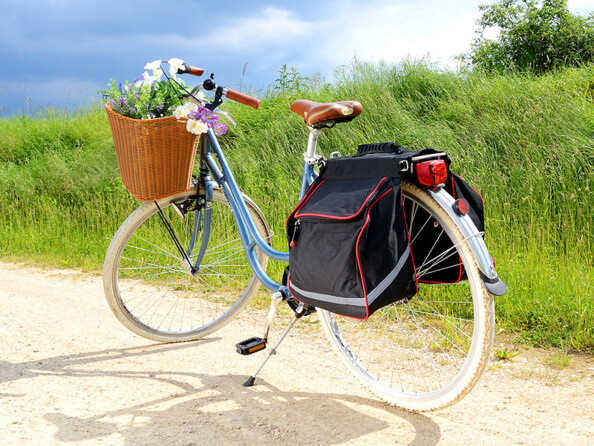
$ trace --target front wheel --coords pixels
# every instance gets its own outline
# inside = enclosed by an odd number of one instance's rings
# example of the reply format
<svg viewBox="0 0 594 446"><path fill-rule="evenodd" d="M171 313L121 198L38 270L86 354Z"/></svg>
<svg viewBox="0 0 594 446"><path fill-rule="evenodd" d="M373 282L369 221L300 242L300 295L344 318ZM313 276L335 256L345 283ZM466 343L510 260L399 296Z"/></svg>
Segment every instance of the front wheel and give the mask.
<svg viewBox="0 0 594 446"><path fill-rule="evenodd" d="M423 277L444 269L444 261L452 256L454 246L468 279L454 284L441 284L420 285L418 294L408 301L400 301L378 310L366 321L358 321L324 311L320 311L322 324L333 346L347 366L364 385L386 402L410 410L431 410L451 405L465 396L477 382L487 365L492 345L495 325L493 296L486 291L480 277L479 270L464 238L454 222L432 197L416 186L404 182L402 186L411 246L413 252L418 241L415 229L433 225L438 237L447 236L451 242L452 252L432 252L424 258L414 258L418 277L422 283Z"/></svg>
<svg viewBox="0 0 594 446"><path fill-rule="evenodd" d="M231 209L222 191L215 188L212 203L210 231L207 245L201 249L204 232L204 209L197 206L195 189L160 202L158 206L153 202L143 204L127 218L114 237L108 249L104 265L104 287L107 300L116 317L129 329L139 335L155 341L168 342L188 341L198 339L219 329L244 309L260 285L248 262ZM269 228L261 213L252 201L244 197L257 228L264 239L270 240ZM266 269L267 257L257 249L259 263ZM191 265L197 267L197 271L192 271ZM203 257L197 266L198 256Z"/></svg>

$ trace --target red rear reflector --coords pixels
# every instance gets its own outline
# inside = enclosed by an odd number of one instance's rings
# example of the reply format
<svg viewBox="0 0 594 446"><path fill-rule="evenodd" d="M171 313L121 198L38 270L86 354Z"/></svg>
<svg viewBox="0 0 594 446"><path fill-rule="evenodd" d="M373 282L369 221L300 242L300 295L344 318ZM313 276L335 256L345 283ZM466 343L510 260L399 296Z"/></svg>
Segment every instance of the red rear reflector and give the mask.
<svg viewBox="0 0 594 446"><path fill-rule="evenodd" d="M447 176L447 168L444 160L436 160L432 161L427 161L415 165L416 175L418 180L421 185L432 187L445 183Z"/></svg>
<svg viewBox="0 0 594 446"><path fill-rule="evenodd" d="M454 211L459 215L461 216L466 215L469 211L470 207L468 201L465 199L461 198L456 200L455 201L452 206Z"/></svg>

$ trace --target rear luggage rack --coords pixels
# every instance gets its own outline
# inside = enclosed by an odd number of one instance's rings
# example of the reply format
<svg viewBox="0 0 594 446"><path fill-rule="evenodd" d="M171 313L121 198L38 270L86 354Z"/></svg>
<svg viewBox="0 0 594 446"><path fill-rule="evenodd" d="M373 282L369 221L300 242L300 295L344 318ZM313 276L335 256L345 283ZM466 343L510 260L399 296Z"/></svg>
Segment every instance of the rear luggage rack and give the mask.
<svg viewBox="0 0 594 446"><path fill-rule="evenodd" d="M414 173L414 165L419 162L429 160L440 159L443 157L447 157L447 153L443 152L430 153L432 154L415 156L409 159L411 160L404 159L400 161L401 172L405 172Z"/></svg>

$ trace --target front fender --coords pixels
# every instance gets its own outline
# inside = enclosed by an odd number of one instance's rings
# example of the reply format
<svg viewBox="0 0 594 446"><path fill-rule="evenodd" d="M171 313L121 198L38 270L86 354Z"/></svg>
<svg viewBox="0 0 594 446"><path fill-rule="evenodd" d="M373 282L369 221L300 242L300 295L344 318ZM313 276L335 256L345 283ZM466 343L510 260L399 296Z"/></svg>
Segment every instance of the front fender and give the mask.
<svg viewBox="0 0 594 446"><path fill-rule="evenodd" d="M462 234L471 251L479 269L483 283L488 291L494 295L502 295L506 293L507 288L504 282L498 277L493 260L485 244L482 234L476 227L468 215L460 216L453 209L454 198L444 190L442 188L435 190L426 189L430 196L435 199L452 219L455 223Z"/></svg>

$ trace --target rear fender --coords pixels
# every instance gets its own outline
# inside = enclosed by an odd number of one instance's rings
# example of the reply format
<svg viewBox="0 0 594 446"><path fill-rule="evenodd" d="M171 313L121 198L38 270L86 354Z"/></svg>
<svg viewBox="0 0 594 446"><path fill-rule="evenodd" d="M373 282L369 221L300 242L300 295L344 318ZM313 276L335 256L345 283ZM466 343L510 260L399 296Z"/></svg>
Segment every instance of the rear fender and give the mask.
<svg viewBox="0 0 594 446"><path fill-rule="evenodd" d="M468 215L461 216L456 213L453 208L454 198L442 188L435 190L426 189L429 195L436 200L455 223L462 234L471 251L479 269L482 280L486 288L491 294L500 296L506 293L507 288L504 282L498 277L493 260L486 246L481 233Z"/></svg>

